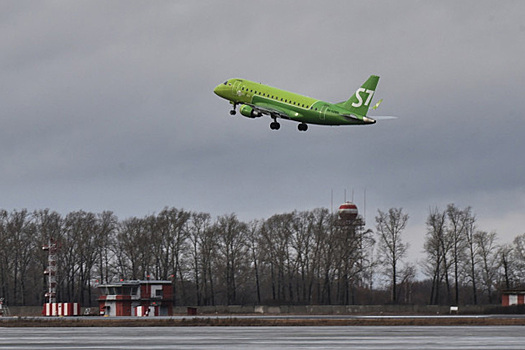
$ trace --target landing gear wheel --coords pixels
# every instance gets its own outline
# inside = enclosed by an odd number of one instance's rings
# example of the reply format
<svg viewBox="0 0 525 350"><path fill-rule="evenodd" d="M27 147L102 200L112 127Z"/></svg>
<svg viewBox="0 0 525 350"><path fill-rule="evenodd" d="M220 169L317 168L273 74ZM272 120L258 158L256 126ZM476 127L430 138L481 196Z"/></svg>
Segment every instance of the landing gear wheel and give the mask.
<svg viewBox="0 0 525 350"><path fill-rule="evenodd" d="M275 121L270 124L270 129L273 130L279 130L280 128L280 124L277 122Z"/></svg>
<svg viewBox="0 0 525 350"><path fill-rule="evenodd" d="M301 131L307 131L308 127L308 125L304 123L302 123L298 125L298 130Z"/></svg>

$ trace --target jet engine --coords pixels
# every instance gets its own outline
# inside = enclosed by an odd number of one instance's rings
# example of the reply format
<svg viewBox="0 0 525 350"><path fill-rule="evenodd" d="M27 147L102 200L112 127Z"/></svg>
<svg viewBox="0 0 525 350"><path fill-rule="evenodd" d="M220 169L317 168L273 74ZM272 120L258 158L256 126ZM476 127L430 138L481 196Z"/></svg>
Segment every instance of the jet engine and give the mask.
<svg viewBox="0 0 525 350"><path fill-rule="evenodd" d="M262 116L262 115L259 111L255 110L251 107L247 105L242 105L240 108L240 113L244 116L250 118L257 118Z"/></svg>

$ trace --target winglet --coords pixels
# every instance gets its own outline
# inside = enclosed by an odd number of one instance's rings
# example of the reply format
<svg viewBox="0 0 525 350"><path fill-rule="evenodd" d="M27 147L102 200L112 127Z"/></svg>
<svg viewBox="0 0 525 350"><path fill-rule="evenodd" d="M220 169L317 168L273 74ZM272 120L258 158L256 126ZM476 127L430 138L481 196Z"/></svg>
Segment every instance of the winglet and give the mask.
<svg viewBox="0 0 525 350"><path fill-rule="evenodd" d="M374 110L376 110L382 102L383 100L384 99L380 99L372 108Z"/></svg>

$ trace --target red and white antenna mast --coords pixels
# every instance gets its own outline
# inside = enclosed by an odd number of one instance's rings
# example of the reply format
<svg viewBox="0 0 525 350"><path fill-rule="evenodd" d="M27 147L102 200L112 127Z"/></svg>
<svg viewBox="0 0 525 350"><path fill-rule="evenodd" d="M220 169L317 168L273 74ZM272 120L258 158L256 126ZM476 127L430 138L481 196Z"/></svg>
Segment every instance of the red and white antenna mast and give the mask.
<svg viewBox="0 0 525 350"><path fill-rule="evenodd" d="M48 251L48 265L44 273L44 274L48 276L48 291L45 295L46 301L48 303L56 303L57 299L56 297L57 283L57 244L53 239L49 239L48 244L43 246L42 249Z"/></svg>

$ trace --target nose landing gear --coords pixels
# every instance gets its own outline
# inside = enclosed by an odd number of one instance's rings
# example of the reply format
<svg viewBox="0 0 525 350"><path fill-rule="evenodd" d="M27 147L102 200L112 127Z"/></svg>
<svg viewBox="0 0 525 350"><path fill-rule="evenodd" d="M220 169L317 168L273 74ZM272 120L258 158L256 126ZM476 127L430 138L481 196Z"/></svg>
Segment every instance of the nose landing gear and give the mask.
<svg viewBox="0 0 525 350"><path fill-rule="evenodd" d="M236 115L236 108L237 104L236 103L232 103L233 107L232 105L232 110L230 110L230 115L232 115L232 116Z"/></svg>

